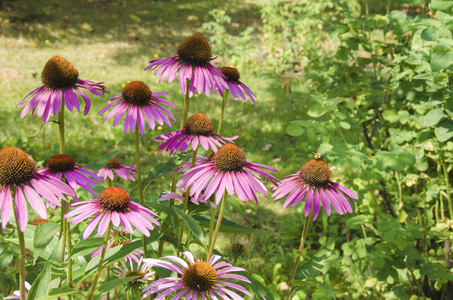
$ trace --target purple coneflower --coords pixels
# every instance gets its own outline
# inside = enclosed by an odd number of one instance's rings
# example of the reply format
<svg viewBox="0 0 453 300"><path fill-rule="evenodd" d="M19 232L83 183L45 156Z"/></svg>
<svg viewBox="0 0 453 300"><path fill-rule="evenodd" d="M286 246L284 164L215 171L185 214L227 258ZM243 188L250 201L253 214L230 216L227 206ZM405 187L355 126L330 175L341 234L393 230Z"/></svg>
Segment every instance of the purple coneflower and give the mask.
<svg viewBox="0 0 453 300"><path fill-rule="evenodd" d="M13 296L10 296L3 298L4 300L13 299L21 299L20 296L20 292L21 291L17 290L13 292ZM24 285L27 292L30 290L31 286L28 282L25 281ZM27 293L25 293L25 298L27 298Z"/></svg>
<svg viewBox="0 0 453 300"><path fill-rule="evenodd" d="M107 162L104 167L99 170L97 174L99 176L105 181L108 177L111 181L114 178L113 171L120 177L125 180L129 179L133 181L135 181L131 174L136 174L138 170L134 169L135 163L131 166L130 167L125 165L120 164L119 160L116 156Z"/></svg>
<svg viewBox="0 0 453 300"><path fill-rule="evenodd" d="M161 135L154 139L156 141L164 141L157 149L160 152L164 150L170 151L170 155L179 150L183 152L192 144L192 150L195 151L198 147L200 145L206 150L212 149L213 151L217 151L217 147L220 147L227 142L233 143L233 141L239 136L235 136L231 138L226 138L214 133L212 124L208 117L200 112L195 114L187 120L183 128L185 129Z"/></svg>
<svg viewBox="0 0 453 300"><path fill-rule="evenodd" d="M161 75L159 81L168 76L168 82L173 81L178 71L180 72L178 78L181 90L184 95L187 93L186 80L190 80L189 97L193 95L196 89L199 95L203 92L208 96L211 88L214 95L218 89L222 90L228 87L225 81L224 76L220 71L211 64L212 56L211 48L206 39L202 35L196 34L184 40L177 48L177 56L170 57L162 59L151 60L149 66L144 70L156 70L155 75Z"/></svg>
<svg viewBox="0 0 453 300"><path fill-rule="evenodd" d="M16 107L20 107L29 101L21 113L21 119L32 109L32 115L38 107L37 113L38 117L43 117L44 124L48 122L51 111L55 117L60 109L63 99L65 104L70 112L75 108L80 112L80 105L77 93L84 99L85 103L84 115L88 114L91 104L90 100L86 94L81 88L85 88L97 96L103 96L106 91L103 83L96 83L91 81L79 79L79 74L76 68L67 60L58 56L53 56L46 64L43 69L41 74L42 86L35 89L25 96L23 100Z"/></svg>
<svg viewBox="0 0 453 300"><path fill-rule="evenodd" d="M240 75L239 71L235 68L229 67L222 67L220 70L225 76L227 79L228 88L227 88L230 92L233 98L237 100L239 96L246 101L246 97L242 89L247 94L253 103L255 103L255 99L256 95L243 83L240 80ZM224 91L220 90L221 95L223 96Z"/></svg>
<svg viewBox="0 0 453 300"><path fill-rule="evenodd" d="M179 189L178 189L176 190L180 193L172 192L163 192L161 196L157 201L163 201L173 199L178 199L182 202L184 202L186 197L186 194L183 190ZM189 201L194 204L197 205L199 205L201 203L206 204L206 200L203 200L203 198L201 194L198 198L190 197L189 196Z"/></svg>
<svg viewBox="0 0 453 300"><path fill-rule="evenodd" d="M183 174L177 186L182 187L187 190L190 186L190 196L197 198L203 190L203 200L208 199L215 191L215 202L217 206L220 203L225 189L231 197L235 192L242 201L254 200L257 204L256 190L267 197L267 191L263 184L259 181L260 175L276 185L278 181L274 176L263 170L261 168L271 171L276 172L276 169L263 165L248 162L244 153L240 148L233 144L226 144L220 147L211 159L188 170Z"/></svg>
<svg viewBox="0 0 453 300"><path fill-rule="evenodd" d="M141 276L128 282L126 286L126 290L131 289L143 289L147 281L153 280L155 272L151 270L152 265L147 263L143 263L143 258L141 258L135 262L131 260L127 261L121 261L114 264L115 268L114 271L117 278L123 278Z"/></svg>
<svg viewBox="0 0 453 300"><path fill-rule="evenodd" d="M66 154L58 154L51 157L48 161L47 166L38 170L42 174L55 177L61 181L63 174L69 185L73 188L74 192L80 187L81 187L89 192L94 195L98 195L92 188L103 180L95 174L96 170L90 168L85 166L75 164L75 160L70 156ZM75 197L74 201L77 201L77 197ZM90 170L86 170L86 168Z"/></svg>
<svg viewBox="0 0 453 300"><path fill-rule="evenodd" d="M95 215L86 228L83 235L83 239L86 239L93 231L99 223L98 234L100 236L105 233L111 221L115 228L122 224L126 231L132 234L133 230L131 224L147 237L150 236L149 230L155 229L152 223L159 227L159 223L153 218L158 216L153 211L130 200L129 194L123 189L116 187L108 187L102 191L96 199L78 202L67 207L76 207L74 210L66 214L64 218L75 217L71 220L71 224L76 224L88 218L93 215Z"/></svg>
<svg viewBox="0 0 453 300"><path fill-rule="evenodd" d="M154 130L155 126L155 120L162 126L164 122L171 127L171 122L167 119L170 118L174 121L176 121L175 117L166 109L161 105L163 104L175 108L175 105L157 96L169 95L166 93L152 93L148 85L140 81L132 81L125 86L122 93L108 99L107 101L113 101L98 112L99 116L103 114L112 107L114 107L108 114L103 123L115 116L113 126L116 126L120 121L124 114L126 114L124 122L124 134L128 131L133 132L137 124L141 135L144 135L145 125L145 118L151 129Z"/></svg>
<svg viewBox="0 0 453 300"><path fill-rule="evenodd" d="M1 218L2 228L5 228L11 216L13 201L13 193L19 225L20 231L25 231L28 219L28 212L26 198L31 206L41 218L47 219L47 210L41 198L42 196L54 206L62 206L58 198L65 199L64 194L75 196L75 194L71 187L54 177L44 174L39 173L36 169L36 162L26 153L18 148L10 146L0 150L0 196Z"/></svg>
<svg viewBox="0 0 453 300"><path fill-rule="evenodd" d="M316 154L315 158L305 163L297 173L287 176L278 186L272 196L277 200L289 194L282 207L293 206L305 199L305 204L304 215L307 217L313 209L313 221L317 218L322 204L326 212L330 217L331 211L330 202L335 210L341 215L346 212L352 212L352 207L347 200L358 199L357 195L347 188L330 180L331 176L331 171L321 155Z"/></svg>
<svg viewBox="0 0 453 300"><path fill-rule="evenodd" d="M238 284L230 282L228 279L235 279L244 282L251 283L245 276L231 273L245 271L243 268L233 267L231 264L224 262L215 263L222 257L214 255L207 262L199 260L195 261L193 255L189 252L183 252L189 263L178 257L174 256L168 256L161 259L144 259L146 263L151 264L155 267L161 267L180 274L182 278L164 278L157 280L146 287L143 292L147 291L144 295L142 299L150 295L163 292L154 299L157 300L163 299L172 293L179 291L173 299L182 299L191 300L204 299L225 299L244 300L236 291L239 291L251 297L251 295L245 288Z"/></svg>

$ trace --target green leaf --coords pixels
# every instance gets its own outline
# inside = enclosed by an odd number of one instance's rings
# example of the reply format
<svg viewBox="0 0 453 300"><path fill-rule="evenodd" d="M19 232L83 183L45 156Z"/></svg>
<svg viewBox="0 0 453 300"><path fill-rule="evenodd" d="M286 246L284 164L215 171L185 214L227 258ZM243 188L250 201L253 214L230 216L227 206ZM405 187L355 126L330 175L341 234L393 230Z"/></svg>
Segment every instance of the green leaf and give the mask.
<svg viewBox="0 0 453 300"><path fill-rule="evenodd" d="M35 264L38 257L40 257L53 238L57 238L55 234L60 228L59 224L51 223L42 223L35 229L33 242L34 246L34 255L33 264Z"/></svg>
<svg viewBox="0 0 453 300"><path fill-rule="evenodd" d="M431 10L447 10L453 5L453 1L449 0L432 0L430 4L429 5Z"/></svg>
<svg viewBox="0 0 453 300"><path fill-rule="evenodd" d="M319 281L323 279L317 278L308 278L310 279L302 280L294 280L293 282L295 286L300 286L298 287L304 286L308 286L313 287L320 288L329 294L332 298L333 299L335 299L336 293L334 289L327 284ZM292 291L294 292L299 289L301 288L296 288Z"/></svg>
<svg viewBox="0 0 453 300"><path fill-rule="evenodd" d="M288 135L295 136L299 136L303 134L305 130L305 129L300 126L296 124L291 124L286 128L286 132Z"/></svg>
<svg viewBox="0 0 453 300"><path fill-rule="evenodd" d="M431 62L431 67L434 72L437 72L446 68L453 62L453 52L448 50L442 49L440 49L435 51L432 55Z"/></svg>
<svg viewBox="0 0 453 300"><path fill-rule="evenodd" d="M444 112L441 108L437 108L430 111L425 115L424 120L424 125L429 127L432 126L437 125L440 121L446 117L447 117Z"/></svg>
<svg viewBox="0 0 453 300"><path fill-rule="evenodd" d="M88 239L79 241L74 247L72 252L71 257L80 256L84 256L90 254L94 251L96 250L103 245L104 238L100 237L91 237Z"/></svg>
<svg viewBox="0 0 453 300"><path fill-rule="evenodd" d="M441 142L445 142L452 138L453 136L453 121L449 120L445 120L439 124L439 127L435 128L434 132L437 139Z"/></svg>
<svg viewBox="0 0 453 300"><path fill-rule="evenodd" d="M351 128L351 125L348 123L343 121L339 123L340 127L342 127L342 128L347 130Z"/></svg>
<svg viewBox="0 0 453 300"><path fill-rule="evenodd" d="M308 115L314 118L316 118L320 117L326 113L328 112L328 108L324 107L320 104L316 104L316 105L311 106L309 110L307 112Z"/></svg>
<svg viewBox="0 0 453 300"><path fill-rule="evenodd" d="M245 234L257 233L266 234L274 234L278 232L259 230L247 227L228 220L224 218L223 218L221 223L220 230L222 232L232 233ZM194 215L193 218L198 221L200 225L206 228L209 228L210 220L210 218L200 215Z"/></svg>
<svg viewBox="0 0 453 300"><path fill-rule="evenodd" d="M173 171L178 168L183 161L184 159L187 155L182 153L177 153L170 157L170 158L167 162L158 164L152 167L148 173L146 182L144 184L144 189L146 189L150 183L158 178L167 174Z"/></svg>
<svg viewBox="0 0 453 300"><path fill-rule="evenodd" d="M88 163L88 167L98 170L104 167L107 162L111 159L112 159L120 153L123 152L120 150L116 150L106 155L95 159Z"/></svg>
<svg viewBox="0 0 453 300"><path fill-rule="evenodd" d="M38 300L47 300L56 299L56 298L65 296L70 295L78 295L84 297L83 293L80 291L72 288L68 288L66 287L64 288L56 288L50 289L48 294L39 298Z"/></svg>
<svg viewBox="0 0 453 300"><path fill-rule="evenodd" d="M204 234L203 230L196 220L191 216L176 208L175 209L175 210L186 222L189 226L193 234L197 239L200 243L201 245L205 245L206 244L204 240Z"/></svg>
<svg viewBox="0 0 453 300"><path fill-rule="evenodd" d="M296 272L295 279L298 280L302 280L315 277L319 274L324 266L327 259L331 256L333 252L335 247L335 243L331 243L324 249L318 252L311 258L306 262L299 266Z"/></svg>
<svg viewBox="0 0 453 300"><path fill-rule="evenodd" d="M248 274L244 272L239 274L242 275L246 277L251 283L248 285L250 286L257 297L257 299L264 299L262 298L269 300L274 300L273 294L257 280Z"/></svg>
<svg viewBox="0 0 453 300"><path fill-rule="evenodd" d="M159 218L174 228L178 228L180 224L180 219L175 211L174 207L170 207L157 203L147 203L147 205L146 206L150 208L159 215Z"/></svg>
<svg viewBox="0 0 453 300"><path fill-rule="evenodd" d="M404 234L400 233L398 233L395 238L395 243L398 248L399 249L403 251L407 244L407 238Z"/></svg>
<svg viewBox="0 0 453 300"><path fill-rule="evenodd" d="M282 84L283 91L286 96L287 90L292 96L292 84L293 78L291 77L287 77L283 79Z"/></svg>
<svg viewBox="0 0 453 300"><path fill-rule="evenodd" d="M96 290L96 292L93 298L94 300L99 299L106 293L111 290L118 286L125 285L130 281L140 277L141 276L132 276L130 277L120 278L109 281L105 281L98 286Z"/></svg>
<svg viewBox="0 0 453 300"><path fill-rule="evenodd" d="M360 229L363 224L370 219L368 218L370 217L363 215L359 215L354 217L349 218L346 222L346 225L351 229Z"/></svg>
<svg viewBox="0 0 453 300"><path fill-rule="evenodd" d="M395 110L385 110L382 115L384 119L385 120L391 123L395 123L395 122L399 121L399 117Z"/></svg>
<svg viewBox="0 0 453 300"><path fill-rule="evenodd" d="M47 295L47 291L51 280L51 272L50 263L51 262L47 261L43 269L36 279L35 280L28 293L27 299L37 299L42 296Z"/></svg>
<svg viewBox="0 0 453 300"><path fill-rule="evenodd" d="M440 34L439 34L438 30L435 29L431 27L427 27L422 31L421 36L422 39L428 41L435 41L439 38Z"/></svg>

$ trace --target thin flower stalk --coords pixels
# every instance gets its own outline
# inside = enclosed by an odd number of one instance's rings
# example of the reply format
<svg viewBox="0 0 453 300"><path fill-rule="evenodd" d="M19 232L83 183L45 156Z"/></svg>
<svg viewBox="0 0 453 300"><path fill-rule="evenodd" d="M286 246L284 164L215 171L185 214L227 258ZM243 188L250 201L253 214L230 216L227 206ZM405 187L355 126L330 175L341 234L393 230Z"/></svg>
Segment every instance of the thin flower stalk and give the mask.
<svg viewBox="0 0 453 300"><path fill-rule="evenodd" d="M207 258L208 261L211 257L212 256L216 241L220 228L226 206L227 198L228 193L225 190L223 197L223 199L219 213L219 215L217 219L215 231L214 231L211 243L210 244L208 253Z"/></svg>
<svg viewBox="0 0 453 300"><path fill-rule="evenodd" d="M226 107L227 99L229 95L229 91L227 90L225 90L222 101L221 110L221 112L218 127L217 134L220 135L221 131L222 123L224 116L225 109Z"/></svg>
<svg viewBox="0 0 453 300"><path fill-rule="evenodd" d="M12 199L13 203L16 226L18 237L19 246L20 254L19 270L20 286L20 298L21 300L25 300L26 298L25 283L25 243L24 234L19 228L19 221L15 200L15 193L13 189L12 192Z"/></svg>
<svg viewBox="0 0 453 300"><path fill-rule="evenodd" d="M144 205L144 196L142 183L141 172L140 151L140 145L139 140L140 134L138 129L138 125L136 125L135 136L135 146L136 158L137 178L139 194L140 205ZM144 255L145 259L147 256L146 238L143 234L142 239Z"/></svg>
<svg viewBox="0 0 453 300"><path fill-rule="evenodd" d="M88 299L88 300L92 300L95 292L102 268L104 258L109 238L110 238L111 225L111 221L110 221L106 231L102 250L97 270Z"/></svg>

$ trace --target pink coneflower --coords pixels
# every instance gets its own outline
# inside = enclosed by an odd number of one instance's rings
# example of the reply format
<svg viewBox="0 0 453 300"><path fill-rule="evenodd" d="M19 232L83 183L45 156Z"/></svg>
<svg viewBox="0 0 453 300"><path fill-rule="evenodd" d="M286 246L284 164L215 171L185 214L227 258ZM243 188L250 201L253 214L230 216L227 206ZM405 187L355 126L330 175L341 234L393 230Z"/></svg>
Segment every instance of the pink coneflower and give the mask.
<svg viewBox="0 0 453 300"><path fill-rule="evenodd" d="M47 210L41 198L42 196L54 206L60 206L61 204L58 198L65 199L64 194L75 196L75 194L71 187L54 177L37 172L35 161L26 153L20 149L11 146L0 150L0 196L1 218L2 227L4 229L11 216L13 201L13 193L20 231L24 231L26 227L28 219L27 199L31 206L41 218L47 219Z"/></svg>
<svg viewBox="0 0 453 300"><path fill-rule="evenodd" d="M113 171L120 177L125 180L129 179L133 181L135 181L131 174L136 174L138 170L134 169L135 163L131 166L130 167L125 165L120 164L119 160L116 156L107 162L104 167L99 170L97 174L99 176L105 181L107 177L111 180L114 178Z"/></svg>
<svg viewBox="0 0 453 300"><path fill-rule="evenodd" d="M233 141L239 136L235 136L231 138L226 138L213 133L213 127L208 117L204 114L200 112L195 114L187 120L183 128L185 129L161 135L154 139L156 141L164 141L157 149L160 152L164 150L170 151L170 155L179 150L183 152L188 148L191 143L192 149L194 152L198 147L200 145L206 150L212 149L213 151L217 151L217 147L220 147L227 142L233 143Z"/></svg>
<svg viewBox="0 0 453 300"><path fill-rule="evenodd" d="M192 96L196 90L200 95L203 91L208 96L211 88L214 95L218 89L223 90L227 87L223 74L209 62L213 60L212 55L211 48L206 39L202 35L196 34L184 40L177 48L177 56L170 57L162 59L151 60L149 66L144 70L156 70L155 75L161 75L159 81L168 76L168 82L173 81L178 71L180 72L178 78L181 90L184 95L187 93L186 80L190 80L189 97L193 97Z"/></svg>
<svg viewBox="0 0 453 300"><path fill-rule="evenodd" d="M267 197L267 191L263 184L259 181L260 175L275 184L279 181L274 176L263 170L261 168L271 171L276 172L276 169L263 165L248 162L244 153L240 148L233 144L225 144L216 152L212 159L198 165L186 171L182 176L177 186L182 187L187 190L190 186L190 196L197 198L203 192L203 200L208 199L215 191L215 202L217 206L221 200L225 189L231 197L235 192L242 201L254 200L257 202L256 190Z"/></svg>
<svg viewBox="0 0 453 300"><path fill-rule="evenodd" d="M155 229L152 223L159 227L159 223L153 218L158 216L153 211L130 200L129 194L123 189L116 187L108 187L102 191L96 199L78 202L67 207L75 207L75 209L64 216L64 218L75 217L71 220L71 224L76 224L88 218L93 215L95 215L86 228L83 235L83 239L86 239L93 231L99 223L98 232L99 236L103 235L106 231L110 222L116 228L122 224L126 231L132 234L133 230L131 224L147 237L150 236L149 230Z"/></svg>
<svg viewBox="0 0 453 300"><path fill-rule="evenodd" d="M228 88L227 88L230 92L233 98L237 100L240 96L243 100L247 101L244 91L248 95L252 102L255 103L255 99L256 95L243 83L240 80L240 75L239 71L235 68L229 67L222 67L220 70L225 76L227 79ZM221 95L223 96L224 91L220 90Z"/></svg>
<svg viewBox="0 0 453 300"><path fill-rule="evenodd" d="M155 272L150 269L152 269L152 265L143 262L143 258L140 258L135 264L133 260L125 261L121 261L114 264L115 267L114 272L116 277L123 278L141 276L128 282L126 286L126 290L133 289L143 289L147 282L153 280Z"/></svg>
<svg viewBox="0 0 453 300"><path fill-rule="evenodd" d="M4 300L13 299L21 299L20 296L20 292L21 291L17 290L13 292L13 296L10 296L3 298ZM26 292L28 292L30 290L31 286L26 280L24 284ZM27 298L27 293L25 293L25 298Z"/></svg>
<svg viewBox="0 0 453 300"><path fill-rule="evenodd" d="M245 269L232 266L231 264L224 262L215 263L222 257L214 255L207 262L199 260L195 261L193 255L189 252L183 252L189 263L178 257L174 256L168 256L161 259L144 259L146 263L151 264L155 267L161 267L180 274L181 278L164 278L157 280L146 287L143 292L147 291L142 298L142 299L150 295L163 292L154 299L156 300L165 299L165 297L175 292L179 291L172 299L182 299L191 300L204 299L226 299L243 300L243 297L239 295L236 291L241 292L251 297L251 295L245 288L238 284L230 282L229 279L233 279L248 283L251 283L245 276L231 273L245 271Z"/></svg>
<svg viewBox="0 0 453 300"><path fill-rule="evenodd" d="M47 166L38 170L42 174L46 175L53 176L61 180L63 175L69 184L75 192L79 187L81 187L89 192L94 195L98 194L91 188L102 182L102 179L95 174L96 170L90 168L85 166L75 164L75 160L70 156L66 154L58 154L51 157L48 161ZM77 198L74 199L77 201Z"/></svg>
<svg viewBox="0 0 453 300"><path fill-rule="evenodd" d="M305 199L305 207L304 214L307 218L313 208L313 221L317 218L322 204L326 212L330 217L331 211L330 202L335 210L341 215L346 212L352 212L352 207L347 200L358 199L357 195L347 188L330 180L331 176L331 171L321 155L316 154L314 159L305 163L297 173L287 176L278 186L272 196L277 200L289 194L282 207L293 206Z"/></svg>
<svg viewBox="0 0 453 300"><path fill-rule="evenodd" d="M63 58L58 56L53 56L46 64L43 69L41 75L43 86L37 88L30 92L16 107L20 107L29 101L21 113L21 119L32 109L32 116L37 107L37 113L38 117L43 117L44 124L48 122L51 111L55 117L60 109L63 98L65 104L70 112L75 108L80 112L80 105L77 93L84 99L85 103L84 115L87 115L90 109L91 103L89 98L81 88L85 88L97 96L103 96L106 91L103 83L96 83L91 81L79 79L79 74L76 68L70 62Z"/></svg>
<svg viewBox="0 0 453 300"><path fill-rule="evenodd" d="M133 132L137 124L141 135L144 135L145 125L145 118L152 131L155 127L155 120L162 126L164 122L171 127L171 124L168 118L176 121L175 117L166 109L161 105L163 104L175 108L175 105L157 96L169 95L166 93L152 93L148 86L144 83L140 81L132 81L125 86L122 93L108 99L107 101L113 101L98 112L99 116L103 114L112 107L114 107L105 118L104 123L108 120L115 116L113 126L116 126L120 121L124 114L126 114L124 122L124 134L128 131Z"/></svg>
<svg viewBox="0 0 453 300"><path fill-rule="evenodd" d="M161 196L157 201L163 201L173 199L178 199L182 202L184 202L186 197L186 193L182 190L181 189L177 189L177 192L179 193L173 192L163 192ZM190 197L189 196L189 201L194 204L197 205L199 205L201 203L206 204L206 200L201 199L203 198L201 194L198 198Z"/></svg>

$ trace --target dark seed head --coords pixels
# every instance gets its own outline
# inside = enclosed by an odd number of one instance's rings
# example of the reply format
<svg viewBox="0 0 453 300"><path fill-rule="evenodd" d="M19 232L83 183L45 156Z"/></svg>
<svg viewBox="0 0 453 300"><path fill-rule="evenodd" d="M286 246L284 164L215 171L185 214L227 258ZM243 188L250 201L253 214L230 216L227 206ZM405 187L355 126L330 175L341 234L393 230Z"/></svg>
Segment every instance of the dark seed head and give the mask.
<svg viewBox="0 0 453 300"><path fill-rule="evenodd" d="M22 150L15 147L10 146L0 150L0 186L18 185L26 183L30 181L35 176L36 164L34 160L26 153Z"/></svg>
<svg viewBox="0 0 453 300"><path fill-rule="evenodd" d="M228 82L238 83L240 79L240 75L239 71L235 68L229 67L223 67L219 69L227 79Z"/></svg>
<svg viewBox="0 0 453 300"><path fill-rule="evenodd" d="M116 169L120 168L120 163L118 158L116 157L115 157L111 159L105 164L104 168L109 169Z"/></svg>
<svg viewBox="0 0 453 300"><path fill-rule="evenodd" d="M215 285L217 278L217 274L215 270L211 265L206 262L202 261L197 261L191 265L183 271L182 280L189 289L197 291L202 292L210 291Z"/></svg>
<svg viewBox="0 0 453 300"><path fill-rule="evenodd" d="M199 66L206 66L209 62L211 60L212 56L211 48L207 41L203 36L199 34L195 34L186 39L178 46L177 51L179 58L184 62L190 65Z"/></svg>
<svg viewBox="0 0 453 300"><path fill-rule="evenodd" d="M201 113L196 113L186 121L184 127L186 134L193 135L197 135L208 136L213 133L213 127L210 120L209 119L205 114Z"/></svg>
<svg viewBox="0 0 453 300"><path fill-rule="evenodd" d="M50 171L54 173L61 172L65 172L73 170L75 165L75 161L71 156L64 154L58 154L51 157L48 162L48 167Z"/></svg>
<svg viewBox="0 0 453 300"><path fill-rule="evenodd" d="M152 98L152 93L148 86L144 83L140 81L132 81L125 86L122 93L123 98L126 102L136 106L144 106L149 104Z"/></svg>
<svg viewBox="0 0 453 300"><path fill-rule="evenodd" d="M221 171L242 171L243 168L246 162L246 157L244 153L240 148L233 144L226 144L221 147L218 150L215 154L213 158L215 167Z"/></svg>
<svg viewBox="0 0 453 300"><path fill-rule="evenodd" d="M316 160L316 158L309 161L302 166L300 170L300 177L308 184L314 186L324 186L330 181L331 175L331 171L328 166L326 162L321 159Z"/></svg>
<svg viewBox="0 0 453 300"><path fill-rule="evenodd" d="M115 187L108 187L101 192L98 197L99 202L104 209L111 211L121 212L125 212L129 208L130 198L129 194L125 190L121 188Z"/></svg>
<svg viewBox="0 0 453 300"><path fill-rule="evenodd" d="M61 89L65 89L73 87L77 84L79 74L76 68L67 60L61 57L57 56L53 56L46 64L43 69L41 75L41 79L45 87L55 90Z"/></svg>

